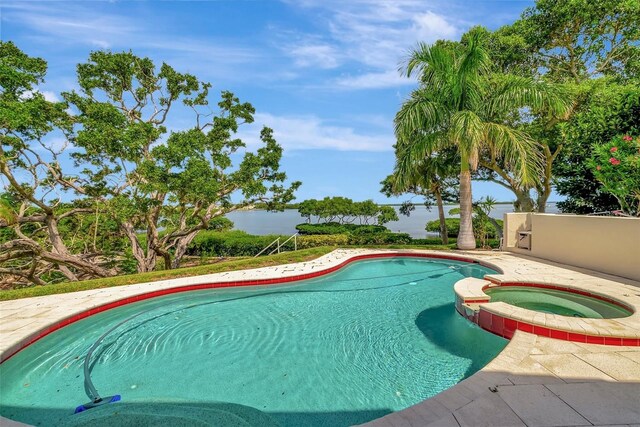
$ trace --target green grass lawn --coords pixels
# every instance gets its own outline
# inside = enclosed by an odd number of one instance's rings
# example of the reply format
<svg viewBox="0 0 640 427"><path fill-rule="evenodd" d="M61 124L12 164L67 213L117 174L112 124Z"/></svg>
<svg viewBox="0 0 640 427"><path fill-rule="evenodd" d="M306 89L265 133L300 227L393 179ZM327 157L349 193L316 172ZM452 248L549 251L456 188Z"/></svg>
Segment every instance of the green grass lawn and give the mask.
<svg viewBox="0 0 640 427"><path fill-rule="evenodd" d="M50 285L0 291L0 301L39 296L65 293L133 284L215 273L228 271L257 268L312 260L332 251L335 247L320 247L261 257L226 261L213 264L182 268L173 270L164 270L145 273L134 274L76 282L68 282Z"/></svg>
<svg viewBox="0 0 640 427"><path fill-rule="evenodd" d="M326 246L300 250L293 252L286 252L276 255L225 261L217 263L171 270L165 270L119 276L76 282L68 282L43 286L38 286L0 291L0 301L73 292L142 283L222 272L256 268L308 261L315 259L336 249L336 247ZM455 238L453 243L446 245L437 244L417 245L371 245L362 247L385 249L417 249L450 250L455 248Z"/></svg>

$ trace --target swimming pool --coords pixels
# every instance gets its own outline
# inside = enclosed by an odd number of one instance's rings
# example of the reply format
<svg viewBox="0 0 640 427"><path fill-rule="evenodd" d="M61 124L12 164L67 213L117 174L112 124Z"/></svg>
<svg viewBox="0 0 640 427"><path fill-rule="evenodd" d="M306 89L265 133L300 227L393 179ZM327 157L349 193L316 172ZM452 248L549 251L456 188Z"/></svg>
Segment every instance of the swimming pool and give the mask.
<svg viewBox="0 0 640 427"><path fill-rule="evenodd" d="M626 317L630 316L632 312L620 306L604 300L568 291L555 289L549 289L533 286L510 286L487 287L484 292L491 297L491 302L503 302L527 309L541 312L573 317L601 319Z"/></svg>
<svg viewBox="0 0 640 427"><path fill-rule="evenodd" d="M394 258L357 262L325 277L285 285L194 291L147 300L97 314L48 335L0 365L3 389L0 399L0 415L32 424L79 425L96 423L119 425L123 419L148 419L160 413L176 418L241 425L242 419L267 426L269 420L278 425L350 425L360 423L400 410L442 391L477 371L502 350L508 341L484 331L455 314L452 284L463 277L481 277L493 271L480 265L453 261L406 258ZM130 318L105 337L90 360L92 381L103 396L120 393L122 401L72 416L75 406L89 401L83 386L83 361L88 351L104 332Z"/></svg>

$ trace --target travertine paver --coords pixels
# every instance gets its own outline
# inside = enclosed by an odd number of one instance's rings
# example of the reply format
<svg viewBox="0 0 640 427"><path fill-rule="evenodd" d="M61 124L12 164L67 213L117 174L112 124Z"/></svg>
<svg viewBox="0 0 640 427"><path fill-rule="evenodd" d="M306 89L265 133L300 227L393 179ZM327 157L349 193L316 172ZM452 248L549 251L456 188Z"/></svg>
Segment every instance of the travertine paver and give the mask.
<svg viewBox="0 0 640 427"><path fill-rule="evenodd" d="M507 377L508 380L515 385L539 384L560 383L565 383L562 379L557 376L543 365L530 357L519 363L517 372L515 372Z"/></svg>
<svg viewBox="0 0 640 427"><path fill-rule="evenodd" d="M637 423L640 418L640 388L637 384L621 383L583 383L581 384L556 384L548 386L550 390L595 425L622 424Z"/></svg>
<svg viewBox="0 0 640 427"><path fill-rule="evenodd" d="M375 427L422 426L468 426L581 425L583 419L594 425L632 425L640 420L640 347L605 346L555 340L517 331L510 343L495 359L474 375L451 388L406 410L393 413L366 424ZM223 273L68 294L34 298L0 303L1 330L0 356L13 346L57 321L103 304L157 290L192 284L285 277L318 271L337 265L354 256L373 253L410 251L338 250L310 262L291 265ZM568 269L559 264L514 254L498 252L454 252L453 256L468 256L494 266L503 271L492 278L507 281L525 281L573 286L614 296L628 303L640 300L640 283L573 267ZM587 333L620 332L633 335L640 331L640 312L628 318L599 325L579 319L571 319ZM504 303L503 310L532 317L540 313L523 313ZM9 422L0 418L0 426ZM560 323L565 319L555 318Z"/></svg>
<svg viewBox="0 0 640 427"><path fill-rule="evenodd" d="M618 381L577 356L584 357L597 363L613 355L612 365L622 356L632 363L624 362L629 372L637 372L640 363L640 347L615 347L615 351L609 351L612 347L585 344L575 347L578 353L566 353L567 347L565 342L518 331L503 352L479 372L448 390L411 408L411 413L432 413L421 408L432 407L438 402L441 415L445 407L442 403L442 394L462 389L471 402L441 416L438 420L432 421L434 414L424 425L491 426L502 427L521 426L622 425L631 425L640 419L640 377L632 373L627 381ZM561 366L566 357L571 356L584 363L582 373L570 371L566 377L563 369L553 372L537 362L541 356L548 358L552 365ZM405 411L399 411L364 425L371 427L404 425L406 416L400 424L396 424L397 417ZM574 361L570 359L570 366Z"/></svg>
<svg viewBox="0 0 640 427"><path fill-rule="evenodd" d="M640 352L635 352L631 351L629 352L625 351L621 351L617 353L619 354L634 361L638 364L640 364Z"/></svg>
<svg viewBox="0 0 640 427"><path fill-rule="evenodd" d="M632 382L640 382L640 364L637 362L616 353L589 353L587 354L576 354L575 356L581 359L611 377L619 381Z"/></svg>
<svg viewBox="0 0 640 427"><path fill-rule="evenodd" d="M530 357L539 363L554 374L562 378L566 382L582 382L594 380L611 381L615 381L612 377L588 363L573 354L554 354L550 355L534 355Z"/></svg>
<svg viewBox="0 0 640 427"><path fill-rule="evenodd" d="M533 385L505 386L500 387L500 396L527 426L531 427L536 426L576 426L591 425L586 419L579 414L542 384L537 384Z"/></svg>
<svg viewBox="0 0 640 427"><path fill-rule="evenodd" d="M455 419L461 427L485 427L508 426L518 427L519 426L527 426L517 415L500 397L493 394L487 394L473 401L469 404L459 409L453 413Z"/></svg>

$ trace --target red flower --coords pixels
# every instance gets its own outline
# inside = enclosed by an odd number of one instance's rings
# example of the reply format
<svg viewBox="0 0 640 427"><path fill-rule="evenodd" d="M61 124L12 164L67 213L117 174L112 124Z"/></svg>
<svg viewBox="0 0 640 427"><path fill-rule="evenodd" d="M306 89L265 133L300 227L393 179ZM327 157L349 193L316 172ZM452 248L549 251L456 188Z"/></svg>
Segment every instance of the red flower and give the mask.
<svg viewBox="0 0 640 427"><path fill-rule="evenodd" d="M614 146L614 148L613 146L610 150L611 153L615 153L618 149L618 148Z"/></svg>
<svg viewBox="0 0 640 427"><path fill-rule="evenodd" d="M609 162L613 165L619 165L621 163L620 160L616 159L612 157L612 158L609 159Z"/></svg>
<svg viewBox="0 0 640 427"><path fill-rule="evenodd" d="M600 165L597 165L596 168L599 172L601 169L602 169Z"/></svg>
<svg viewBox="0 0 640 427"><path fill-rule="evenodd" d="M632 136L626 135L621 138L625 141L630 141L634 138L630 137Z"/></svg>

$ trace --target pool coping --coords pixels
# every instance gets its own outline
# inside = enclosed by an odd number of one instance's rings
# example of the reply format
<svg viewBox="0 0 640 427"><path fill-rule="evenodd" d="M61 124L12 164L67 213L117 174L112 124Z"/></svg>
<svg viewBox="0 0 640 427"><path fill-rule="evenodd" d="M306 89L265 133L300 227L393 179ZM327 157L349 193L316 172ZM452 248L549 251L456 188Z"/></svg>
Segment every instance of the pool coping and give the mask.
<svg viewBox="0 0 640 427"><path fill-rule="evenodd" d="M309 262L214 274L56 295L52 295L0 302L0 314L3 320L0 331L3 338L0 344L0 359L4 361L24 346L75 320L119 305L169 293L198 289L228 286L267 285L315 277L332 272L351 262L368 258L388 256L418 256L449 259L478 263L497 270L499 274L487 276L489 280L513 283L537 283L562 286L580 286L595 290L599 293L630 294L635 298L626 298L624 302L634 308L634 313L623 322L609 323L612 319L599 319L607 321L598 332L612 333L623 327L629 334L637 334L640 330L640 283L630 280L505 252L459 251L340 249ZM443 396L467 386L470 380L476 381L492 370L494 366L524 360L536 340L560 341L530 334L521 330L512 332L512 340L496 358L470 378L443 392ZM382 425L395 425L390 419L404 420L415 408L411 407L379 419ZM489 308L497 315L506 314L507 308L501 307L499 303L490 303L499 308ZM453 416L454 412L435 411L435 415ZM439 395L417 405L432 401L436 402ZM639 347L619 347L615 349L631 348L635 352ZM589 346L588 342L575 345ZM420 419L426 420L424 413Z"/></svg>
<svg viewBox="0 0 640 427"><path fill-rule="evenodd" d="M640 329L636 329L638 324L640 301L640 293L627 288L610 286L603 290L601 283L574 284L542 283L534 280L522 281L506 280L498 275L489 275L485 279L467 278L457 282L454 286L456 297L456 309L460 314L484 329L508 339L512 337L516 330L532 333L536 335L577 342L596 344L634 346L640 346ZM631 312L627 317L603 319L587 318L577 318L540 312L519 307L503 302L491 302L490 296L484 292L488 288L514 286L530 287L563 291L594 298L614 304Z"/></svg>
<svg viewBox="0 0 640 427"><path fill-rule="evenodd" d="M247 270L241 270L116 287L29 298L0 302L1 319L9 317L6 313L13 311L12 324L1 323L0 330L3 340L0 344L0 363L4 362L27 346L61 328L95 314L124 305L169 294L208 289L235 287L276 285L314 278L335 272L350 263L368 259L391 257L421 257L433 259L443 259L481 264L500 272L497 266L466 256L445 252L428 251L384 250L336 250L313 261ZM35 303L34 313L25 313L23 309L31 304ZM69 304L61 310L59 305ZM100 298L99 303L93 300Z"/></svg>

